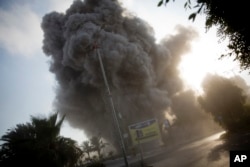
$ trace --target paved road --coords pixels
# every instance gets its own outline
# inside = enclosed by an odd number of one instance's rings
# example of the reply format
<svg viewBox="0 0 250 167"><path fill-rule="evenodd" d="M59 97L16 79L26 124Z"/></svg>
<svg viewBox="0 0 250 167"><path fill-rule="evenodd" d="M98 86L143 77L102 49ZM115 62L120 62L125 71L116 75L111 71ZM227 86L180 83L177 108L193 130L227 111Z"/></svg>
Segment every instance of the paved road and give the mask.
<svg viewBox="0 0 250 167"><path fill-rule="evenodd" d="M150 152L144 153L144 159L146 163L154 167L229 167L229 156L227 152L220 152L214 151L223 141L218 140L220 135L224 132L221 132L205 138L177 146L170 148L169 147L162 149L157 149ZM117 167L124 166L123 159L118 159L116 160L107 162L106 165L108 167ZM137 157L128 157L129 164L133 164L141 159L139 156Z"/></svg>
<svg viewBox="0 0 250 167"><path fill-rule="evenodd" d="M154 167L229 167L229 153L227 152L217 152L216 150L222 142L223 141L218 140L218 139L221 134L222 133L218 133L209 137L193 142L190 143L163 155L166 157L158 161L152 163L150 164Z"/></svg>

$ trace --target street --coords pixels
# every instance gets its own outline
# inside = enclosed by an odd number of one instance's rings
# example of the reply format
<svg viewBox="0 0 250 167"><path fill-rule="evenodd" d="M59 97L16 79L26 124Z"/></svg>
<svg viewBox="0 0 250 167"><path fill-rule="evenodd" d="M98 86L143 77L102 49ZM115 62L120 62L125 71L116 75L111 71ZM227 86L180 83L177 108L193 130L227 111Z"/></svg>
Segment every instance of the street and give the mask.
<svg viewBox="0 0 250 167"><path fill-rule="evenodd" d="M229 157L228 152L224 152L216 151L222 142L219 139L220 135L225 132L220 132L208 137L191 142L184 144L176 145L172 147L166 147L159 149L153 150L149 152L146 152L143 154L144 158L144 162L148 165L154 167L211 167L229 167ZM106 162L106 167L113 167L124 166L123 159L122 158L112 161ZM128 159L130 166L136 166L135 163L141 160L139 155L135 157L128 157Z"/></svg>
<svg viewBox="0 0 250 167"><path fill-rule="evenodd" d="M216 134L211 136L191 143L183 146L165 154L165 158L161 160L156 162L150 163L153 167L229 167L229 156L227 152L223 152L219 154L216 150L217 146L221 145L221 141L219 141L219 136L223 133L218 133Z"/></svg>

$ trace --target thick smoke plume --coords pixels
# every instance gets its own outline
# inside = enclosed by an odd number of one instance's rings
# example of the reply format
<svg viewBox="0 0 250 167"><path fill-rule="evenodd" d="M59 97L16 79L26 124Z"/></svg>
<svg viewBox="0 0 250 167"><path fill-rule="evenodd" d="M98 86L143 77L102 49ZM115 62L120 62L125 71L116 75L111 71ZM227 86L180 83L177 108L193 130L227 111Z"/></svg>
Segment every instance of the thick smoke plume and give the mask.
<svg viewBox="0 0 250 167"><path fill-rule="evenodd" d="M212 119L212 117L202 110L202 108L198 102L197 99L195 92L192 90L184 90L186 91L181 91L174 95L171 99L171 109L172 113L174 113L177 119L176 119L172 128L173 134L174 132L174 136L180 143L184 140L186 141L195 137L201 137L209 135L216 132L220 130L222 130Z"/></svg>
<svg viewBox="0 0 250 167"><path fill-rule="evenodd" d="M83 1L77 0L71 6L64 14L53 12L44 16L42 23L42 27L44 34L43 49L46 55L51 56L51 62L50 71L55 74L58 83L56 101L57 110L62 114L66 114L66 117L72 126L83 129L87 135L95 135L100 134L109 141L113 141L113 122L106 90L95 47L98 47L103 60L104 65L109 84L110 85L116 109L122 117L126 128L129 124L155 117L161 120L165 110L169 105L170 97L183 88L177 67L182 54L190 50L190 43L197 34L192 28L177 27L176 34L168 36L158 44L156 44L152 27L140 18L132 15L126 10L121 5L117 0L87 0Z"/></svg>

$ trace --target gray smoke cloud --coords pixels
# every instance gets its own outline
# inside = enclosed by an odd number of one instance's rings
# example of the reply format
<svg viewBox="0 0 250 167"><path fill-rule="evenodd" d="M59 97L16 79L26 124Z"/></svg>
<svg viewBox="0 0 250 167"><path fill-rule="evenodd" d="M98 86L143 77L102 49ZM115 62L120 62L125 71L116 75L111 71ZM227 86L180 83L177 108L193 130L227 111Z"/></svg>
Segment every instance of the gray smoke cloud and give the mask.
<svg viewBox="0 0 250 167"><path fill-rule="evenodd" d="M171 96L182 89L182 84L177 67L182 54L190 50L190 42L198 35L193 29L180 26L176 27L176 34L167 36L158 45L155 40L153 29L147 22L131 14L116 0L86 0L84 1L76 0L64 14L55 12L44 15L41 26L44 32L43 50L45 54L51 57L50 71L55 74L58 84L55 105L60 114L66 114L67 119L73 127L82 128L88 136L100 134L109 141L113 141L113 122L106 90L99 63L98 57L93 46L98 45L100 54L102 57L107 77L112 93L116 109L122 116L127 125L140 121L154 117L162 119L163 113L169 105Z"/></svg>
<svg viewBox="0 0 250 167"><path fill-rule="evenodd" d="M200 105L197 100L197 96L193 90L184 90L186 91L181 91L174 95L171 99L171 109L177 118L178 119L174 122L174 126L175 128L174 133L175 141L179 141L188 140L194 138L207 136L220 130L221 131L222 130L212 119L211 115L210 115L203 111Z"/></svg>

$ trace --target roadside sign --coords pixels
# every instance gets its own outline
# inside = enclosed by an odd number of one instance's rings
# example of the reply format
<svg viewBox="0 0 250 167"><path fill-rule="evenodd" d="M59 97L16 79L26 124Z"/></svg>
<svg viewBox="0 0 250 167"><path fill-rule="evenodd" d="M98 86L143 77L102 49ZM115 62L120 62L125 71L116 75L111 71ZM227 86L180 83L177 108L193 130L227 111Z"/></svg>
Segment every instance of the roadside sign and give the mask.
<svg viewBox="0 0 250 167"><path fill-rule="evenodd" d="M151 119L142 122L136 123L132 125L128 126L132 142L133 145L137 145L138 144L138 140L140 140L140 143L143 143L158 139L160 139L160 132L159 125L157 119Z"/></svg>

